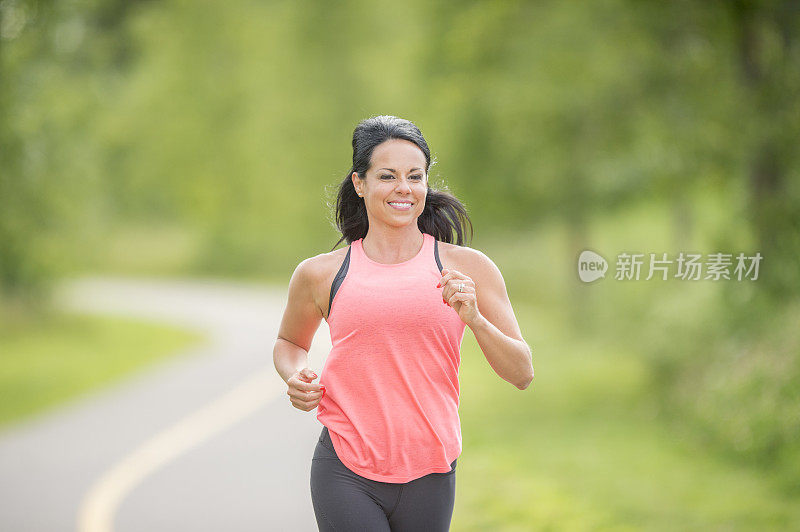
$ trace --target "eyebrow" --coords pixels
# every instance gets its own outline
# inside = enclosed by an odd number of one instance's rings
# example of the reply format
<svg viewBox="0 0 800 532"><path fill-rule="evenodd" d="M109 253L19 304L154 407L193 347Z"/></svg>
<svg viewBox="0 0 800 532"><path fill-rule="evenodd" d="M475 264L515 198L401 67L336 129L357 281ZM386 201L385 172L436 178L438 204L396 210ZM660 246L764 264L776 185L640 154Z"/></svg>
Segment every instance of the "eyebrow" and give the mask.
<svg viewBox="0 0 800 532"><path fill-rule="evenodd" d="M385 169L395 173L398 172L394 169L388 168L381 168L378 170L382 170ZM418 170L422 170L422 169L417 167L410 170L410 172L413 172Z"/></svg>

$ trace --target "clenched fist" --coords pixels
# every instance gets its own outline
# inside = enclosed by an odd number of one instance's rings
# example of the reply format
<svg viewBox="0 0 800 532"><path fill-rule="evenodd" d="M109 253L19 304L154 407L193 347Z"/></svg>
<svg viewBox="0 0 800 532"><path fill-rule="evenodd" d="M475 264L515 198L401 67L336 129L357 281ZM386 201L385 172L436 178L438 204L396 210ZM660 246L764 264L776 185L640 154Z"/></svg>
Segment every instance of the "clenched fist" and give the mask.
<svg viewBox="0 0 800 532"><path fill-rule="evenodd" d="M325 390L324 386L311 382L319 377L313 371L308 368L303 368L290 377L287 381L288 388L287 392L294 407L304 411L309 411L316 408L324 394Z"/></svg>

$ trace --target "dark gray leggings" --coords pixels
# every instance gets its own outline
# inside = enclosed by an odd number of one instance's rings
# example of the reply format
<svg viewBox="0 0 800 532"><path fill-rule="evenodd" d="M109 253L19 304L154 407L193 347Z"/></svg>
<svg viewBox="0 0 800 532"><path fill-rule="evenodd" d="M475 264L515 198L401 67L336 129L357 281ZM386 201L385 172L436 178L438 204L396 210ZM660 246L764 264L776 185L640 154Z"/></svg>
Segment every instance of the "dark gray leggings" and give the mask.
<svg viewBox="0 0 800 532"><path fill-rule="evenodd" d="M312 460L310 482L312 501L319 530L328 531L334 530L350 532L361 531L427 531L436 532L449 530L455 499L455 474L456 458L451 464L451 471L446 473L432 473L406 483L388 483L371 480L354 473L340 461L331 442L327 427L324 427L316 446Z"/></svg>

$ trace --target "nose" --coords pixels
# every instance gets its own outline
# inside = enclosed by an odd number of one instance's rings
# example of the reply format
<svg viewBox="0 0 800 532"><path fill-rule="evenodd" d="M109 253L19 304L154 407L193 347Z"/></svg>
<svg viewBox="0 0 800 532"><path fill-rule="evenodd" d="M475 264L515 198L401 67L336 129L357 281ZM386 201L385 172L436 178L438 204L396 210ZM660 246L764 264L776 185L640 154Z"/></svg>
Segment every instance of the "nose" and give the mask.
<svg viewBox="0 0 800 532"><path fill-rule="evenodd" d="M411 192L411 189L406 179L403 179L398 181L398 185L397 190L398 192L409 193Z"/></svg>

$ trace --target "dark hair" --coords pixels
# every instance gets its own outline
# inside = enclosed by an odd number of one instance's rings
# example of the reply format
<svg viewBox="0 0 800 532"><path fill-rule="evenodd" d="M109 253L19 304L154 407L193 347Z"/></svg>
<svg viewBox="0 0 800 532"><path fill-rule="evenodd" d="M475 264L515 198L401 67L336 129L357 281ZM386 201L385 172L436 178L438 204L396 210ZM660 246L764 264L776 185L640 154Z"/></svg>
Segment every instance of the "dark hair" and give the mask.
<svg viewBox="0 0 800 532"><path fill-rule="evenodd" d="M358 239L366 236L369 225L365 203L357 194L350 178L355 171L363 180L370 166L372 153L377 146L390 139L402 139L412 142L418 146L425 156L427 174L432 166L430 150L420 130L410 121L393 116L381 115L362 120L355 128L352 139L353 153L353 165L339 186L335 207L335 227L343 234L332 250L344 240L349 244ZM418 226L421 232L430 234L442 242L453 243L453 233L456 234L456 245L464 245L464 235L468 223L470 231L470 241L473 235L472 223L463 204L443 186L432 188L429 180L426 200L423 212L418 219Z"/></svg>

